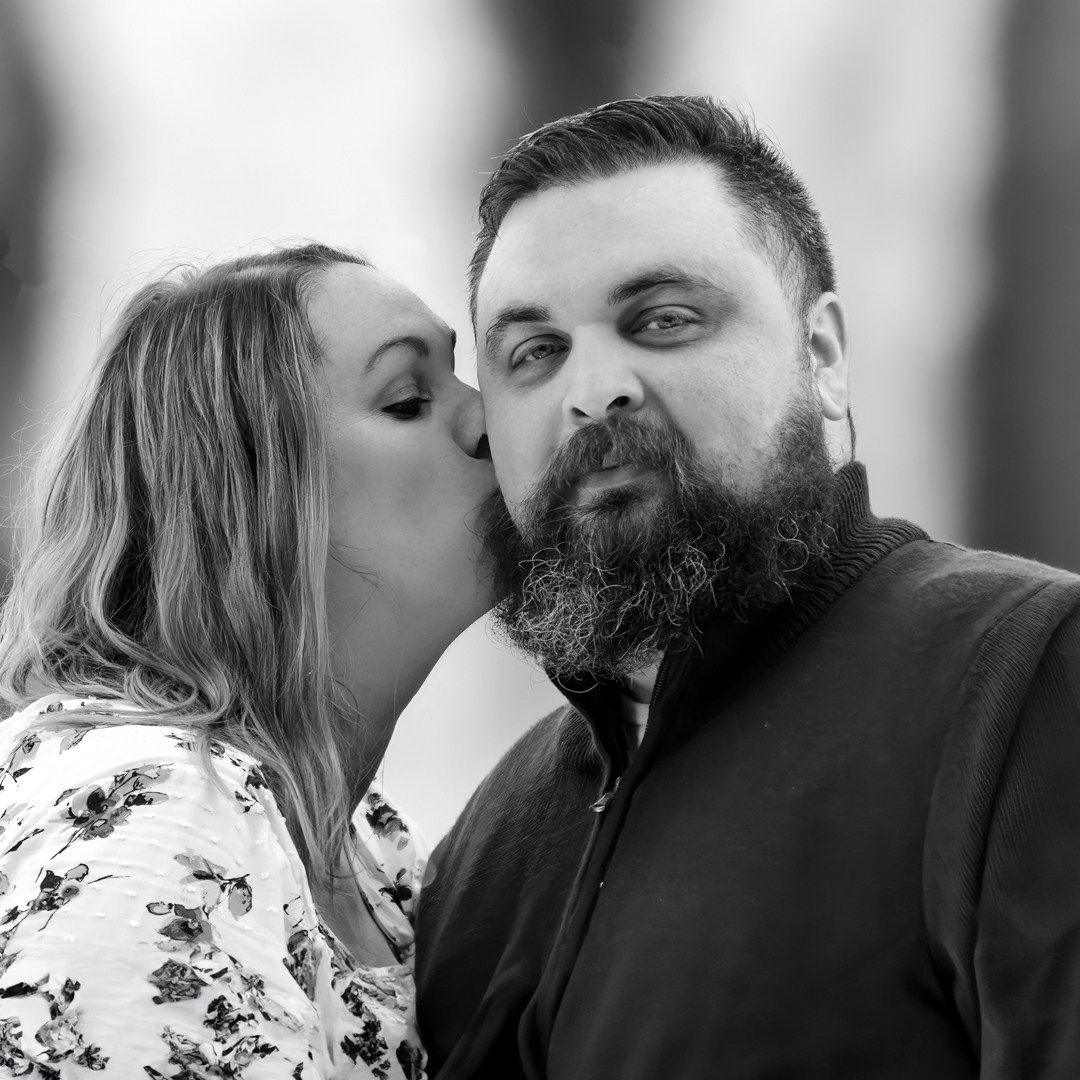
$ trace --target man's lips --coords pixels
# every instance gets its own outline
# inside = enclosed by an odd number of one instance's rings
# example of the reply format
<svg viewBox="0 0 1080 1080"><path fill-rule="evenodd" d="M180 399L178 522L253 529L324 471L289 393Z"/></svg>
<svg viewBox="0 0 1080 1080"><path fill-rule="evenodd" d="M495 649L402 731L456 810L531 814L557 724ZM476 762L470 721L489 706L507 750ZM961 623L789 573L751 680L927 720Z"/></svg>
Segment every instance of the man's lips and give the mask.
<svg viewBox="0 0 1080 1080"><path fill-rule="evenodd" d="M654 469L642 465L632 464L619 464L604 468L587 473L576 489L579 497L597 491L605 490L633 482L654 472Z"/></svg>

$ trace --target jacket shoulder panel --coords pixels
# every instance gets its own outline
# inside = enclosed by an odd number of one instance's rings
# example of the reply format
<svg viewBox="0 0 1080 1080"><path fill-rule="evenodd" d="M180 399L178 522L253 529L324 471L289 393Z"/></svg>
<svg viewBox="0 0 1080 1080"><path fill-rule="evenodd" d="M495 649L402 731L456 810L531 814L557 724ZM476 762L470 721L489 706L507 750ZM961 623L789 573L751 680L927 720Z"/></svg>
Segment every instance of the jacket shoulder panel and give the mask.
<svg viewBox="0 0 1080 1080"><path fill-rule="evenodd" d="M975 580L962 583L987 604L985 632L963 686L957 714L943 748L932 795L924 848L924 899L928 931L937 963L949 983L971 1037L978 1046L981 1021L974 971L977 911L982 890L988 840L1002 783L1014 755L1017 725L1057 639L1080 623L1080 576L1010 556L973 552Z"/></svg>

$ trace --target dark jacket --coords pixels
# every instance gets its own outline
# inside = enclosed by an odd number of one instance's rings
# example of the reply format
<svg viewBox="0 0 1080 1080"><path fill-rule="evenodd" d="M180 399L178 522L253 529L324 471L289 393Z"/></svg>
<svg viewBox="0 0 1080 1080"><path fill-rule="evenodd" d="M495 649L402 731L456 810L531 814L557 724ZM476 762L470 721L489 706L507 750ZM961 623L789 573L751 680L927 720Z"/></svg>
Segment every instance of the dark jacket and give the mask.
<svg viewBox="0 0 1080 1080"><path fill-rule="evenodd" d="M786 606L742 623L717 617L694 646L664 659L643 744L631 761L614 688L586 680L568 690L572 702L531 729L486 779L434 856L436 871L420 902L417 969L420 1028L439 1078L577 1080L848 1078L1080 1078L1080 578L1039 564L931 541L913 525L870 517L862 466L842 470L843 504L832 561Z"/></svg>

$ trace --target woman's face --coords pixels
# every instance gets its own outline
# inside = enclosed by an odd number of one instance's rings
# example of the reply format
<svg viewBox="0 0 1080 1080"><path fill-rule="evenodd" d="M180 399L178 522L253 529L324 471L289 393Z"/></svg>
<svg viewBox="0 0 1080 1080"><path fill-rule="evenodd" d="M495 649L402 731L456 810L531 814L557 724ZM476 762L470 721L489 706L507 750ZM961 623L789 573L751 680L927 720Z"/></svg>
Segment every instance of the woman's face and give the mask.
<svg viewBox="0 0 1080 1080"><path fill-rule="evenodd" d="M490 588L477 573L481 547L475 528L478 509L495 488L494 471L485 450L476 455L484 429L479 393L454 376L454 334L414 294L383 274L366 267L340 263L323 272L309 295L309 319L323 352L331 465L330 546L326 576L330 625L340 660L348 665L366 656L366 667L380 662L380 653L392 649L441 652L453 637L492 606Z"/></svg>

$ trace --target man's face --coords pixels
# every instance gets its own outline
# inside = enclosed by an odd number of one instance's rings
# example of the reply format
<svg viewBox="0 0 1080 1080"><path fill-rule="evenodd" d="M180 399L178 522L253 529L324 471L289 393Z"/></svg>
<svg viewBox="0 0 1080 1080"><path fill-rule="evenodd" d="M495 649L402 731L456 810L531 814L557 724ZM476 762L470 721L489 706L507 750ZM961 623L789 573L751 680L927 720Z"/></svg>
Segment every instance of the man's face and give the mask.
<svg viewBox="0 0 1080 1080"><path fill-rule="evenodd" d="M480 282L478 301L479 368L493 458L504 499L486 516L485 542L505 595L495 620L506 641L539 658L550 673L618 676L650 666L667 648L680 647L711 612L741 613L782 603L826 554L832 533L835 476L823 415L836 427L846 412L842 315L835 297L824 293L806 321L796 311L771 262L745 231L743 216L714 171L700 164L679 164L638 169L610 179L545 191L516 205L505 219Z"/></svg>
<svg viewBox="0 0 1080 1080"><path fill-rule="evenodd" d="M773 264L748 231L743 210L726 191L716 171L703 163L679 163L646 167L581 185L548 189L513 206L503 222L478 288L477 309L479 373L495 470L512 518L557 452L577 430L622 414L651 414L680 430L705 466L721 467L728 486L751 495L760 488L775 460L777 436L798 400L820 409L807 359L814 357L807 329ZM590 472L573 497L580 504L642 479L633 468L617 464Z"/></svg>

